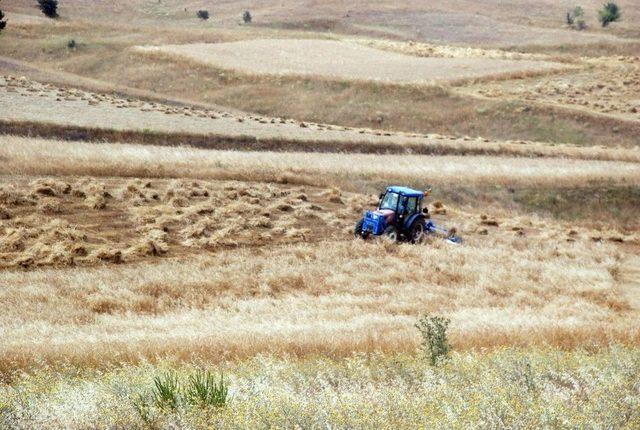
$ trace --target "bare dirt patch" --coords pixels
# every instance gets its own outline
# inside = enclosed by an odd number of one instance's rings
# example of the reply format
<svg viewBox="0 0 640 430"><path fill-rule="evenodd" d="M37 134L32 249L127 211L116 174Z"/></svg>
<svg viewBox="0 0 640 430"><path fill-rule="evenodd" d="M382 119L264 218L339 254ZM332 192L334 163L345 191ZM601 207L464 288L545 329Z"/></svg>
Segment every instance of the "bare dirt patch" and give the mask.
<svg viewBox="0 0 640 430"><path fill-rule="evenodd" d="M252 74L315 76L337 79L386 82L410 84L428 84L466 79L504 76L515 73L542 72L565 67L559 64L548 62L523 60L519 61L489 58L418 58L388 51L382 51L359 44L342 41L302 39L258 39L246 41L214 44L205 44L167 45L155 47L137 47L144 52L158 52L181 56L191 60Z"/></svg>

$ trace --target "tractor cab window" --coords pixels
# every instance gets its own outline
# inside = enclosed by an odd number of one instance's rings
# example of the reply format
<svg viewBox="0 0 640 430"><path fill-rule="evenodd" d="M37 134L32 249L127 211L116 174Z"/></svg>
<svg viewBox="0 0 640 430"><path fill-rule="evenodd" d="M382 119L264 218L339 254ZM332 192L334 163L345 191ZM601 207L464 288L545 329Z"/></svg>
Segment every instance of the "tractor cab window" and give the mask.
<svg viewBox="0 0 640 430"><path fill-rule="evenodd" d="M408 201L406 209L407 213L408 214L412 214L416 212L417 210L417 198L413 197L415 198L409 198Z"/></svg>
<svg viewBox="0 0 640 430"><path fill-rule="evenodd" d="M399 194L391 192L387 192L384 196L380 204L380 205L379 209L390 209L395 211L397 207Z"/></svg>

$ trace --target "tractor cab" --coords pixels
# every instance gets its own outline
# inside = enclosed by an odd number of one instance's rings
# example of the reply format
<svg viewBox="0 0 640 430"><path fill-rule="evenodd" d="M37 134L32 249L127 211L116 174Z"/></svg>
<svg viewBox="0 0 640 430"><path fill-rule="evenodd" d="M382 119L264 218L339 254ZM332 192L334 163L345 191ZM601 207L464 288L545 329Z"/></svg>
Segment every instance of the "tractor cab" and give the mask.
<svg viewBox="0 0 640 430"><path fill-rule="evenodd" d="M424 192L401 186L391 186L386 189L384 193L380 194L380 198L377 209L373 211L367 211L356 226L355 235L363 237L384 235L396 240L405 239L413 242L419 240L424 233L426 216L422 209L422 200L430 191Z"/></svg>
<svg viewBox="0 0 640 430"><path fill-rule="evenodd" d="M385 192L380 195L380 200L378 205L377 212L384 215L388 224L396 225L404 219L422 211L422 201L426 192L419 191L404 187L388 187Z"/></svg>

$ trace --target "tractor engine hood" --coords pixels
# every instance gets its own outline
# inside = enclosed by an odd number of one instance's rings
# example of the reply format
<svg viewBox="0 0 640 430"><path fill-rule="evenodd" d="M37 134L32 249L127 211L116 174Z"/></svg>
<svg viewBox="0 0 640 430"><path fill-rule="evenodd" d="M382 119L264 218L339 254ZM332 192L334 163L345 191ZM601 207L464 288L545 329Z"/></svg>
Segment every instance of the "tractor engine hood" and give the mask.
<svg viewBox="0 0 640 430"><path fill-rule="evenodd" d="M378 210L374 211L375 214L380 215L384 217L387 224L392 223L395 213L396 212L390 209L381 209L383 210Z"/></svg>

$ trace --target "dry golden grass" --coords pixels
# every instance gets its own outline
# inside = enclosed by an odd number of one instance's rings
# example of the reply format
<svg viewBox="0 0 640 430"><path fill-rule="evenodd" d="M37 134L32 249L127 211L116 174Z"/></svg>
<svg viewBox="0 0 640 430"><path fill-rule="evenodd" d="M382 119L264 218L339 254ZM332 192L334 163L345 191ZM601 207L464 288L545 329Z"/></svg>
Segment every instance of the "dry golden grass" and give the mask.
<svg viewBox="0 0 640 430"><path fill-rule="evenodd" d="M513 345L533 347L547 344L567 349L618 342L639 345L638 309L630 299L635 293L622 281L634 263L615 246L583 239L570 243L550 239L543 234L523 237L500 230L488 237L470 236L464 246L455 247L436 241L427 246L394 245L347 241L254 248L120 266L0 272L0 302L5 310L1 315L0 370L5 376L12 370L67 363L86 368L165 357L177 360L207 359L217 361L262 353L345 356L357 351L412 351L418 341L413 324L422 312L446 315L452 319L451 337L455 350Z"/></svg>
<svg viewBox="0 0 640 430"><path fill-rule="evenodd" d="M133 52L131 46L227 42L257 38L315 38L319 36L258 27L261 20L279 27L284 14L295 14L293 25L317 15L344 14L344 2L255 5L256 25L237 27L236 2L221 4L210 21L202 23L177 0L90 3L72 0L61 2L61 20L20 18L3 33L0 53L28 63L0 60L2 74L27 75L100 90L89 91L45 85L25 79L0 79L0 283L0 428L144 428L146 419L132 403L146 396L153 376L176 366L184 377L196 362L229 368L233 399L215 414L181 406L174 414L152 408L151 422L170 428L242 427L468 428L478 426L534 428L562 424L571 427L632 427L637 420L637 357L640 344L640 240L637 222L617 222L633 215L639 182L638 122L630 116L623 119L546 105L566 101L556 77L544 77L543 102L492 100L461 94L468 82L454 89L299 78L245 76L211 67ZM548 22L548 6L461 1L465 16L435 12L425 5L354 3L358 16L342 27L365 35L388 31L405 40L418 29L438 39L443 23L454 23L443 39L458 41L534 43L620 39L600 34L533 27ZM430 208L439 226L455 226L466 243L454 247L436 239L414 246L352 240L352 224L375 198L342 190L374 190L391 182L422 186L429 183L442 190ZM413 325L423 312L451 317L452 362L430 370L414 352L419 340ZM387 49L440 57L435 63L496 64L486 59L544 58L538 55L376 41ZM596 109L632 110L634 83L624 85L624 67L608 77L604 59L593 62L594 76L608 83L604 96L623 96ZM552 206L558 210L581 198L581 187L591 193L580 220L563 222L522 211ZM633 36L634 11L626 7L626 21L607 30ZM526 9L528 21L497 23L496 9L511 19ZM530 79L516 79L503 84L524 86L519 94L531 95ZM33 7L12 1L10 12L32 15ZM215 107L210 101L261 114L255 115ZM490 188L510 196L502 201L484 192ZM69 142L31 138L30 134L76 140ZM530 141L599 145L583 148ZM156 145L110 144L103 141L150 143ZM195 149L186 145L226 149L218 151ZM75 49L66 48L70 37L78 41ZM198 108L178 98L200 101ZM72 74L50 73L46 66ZM589 65L573 55L571 63Z"/></svg>
<svg viewBox="0 0 640 430"><path fill-rule="evenodd" d="M446 225L455 225L465 240L464 246L451 246L437 240L417 246L351 241L351 224L374 199L337 190L231 182L105 178L33 178L13 177L0 193L1 203L12 213L2 225L3 243L15 269L0 271L0 306L7 310L0 317L0 327L5 335L0 342L0 374L7 376L16 370L67 363L80 367L97 367L166 357L175 360L221 360L254 356L259 353L347 356L356 351L412 351L418 342L412 324L423 311L452 317L452 341L457 350L513 345L531 347L546 345L568 349L619 342L638 346L637 257L638 237L581 227L495 209L480 214L437 201L431 206L434 213L446 214ZM56 214L31 214L31 207L42 199L56 199L62 210ZM108 202L105 208L89 207L82 201L100 195ZM132 146L127 154L129 163L139 151L154 148ZM104 154L114 150L120 146L106 145ZM111 175L131 173L121 167Z"/></svg>
<svg viewBox="0 0 640 430"><path fill-rule="evenodd" d="M252 152L202 150L198 149L134 145L130 144L108 144L69 142L0 136L0 157L4 157L6 174L114 176L149 177L173 177L211 179L230 179L317 184L327 186L355 180L401 181L432 183L488 184L571 185L594 181L633 184L640 182L640 164L629 162L570 160L558 158L530 158L393 155ZM638 153L630 150L626 154Z"/></svg>

